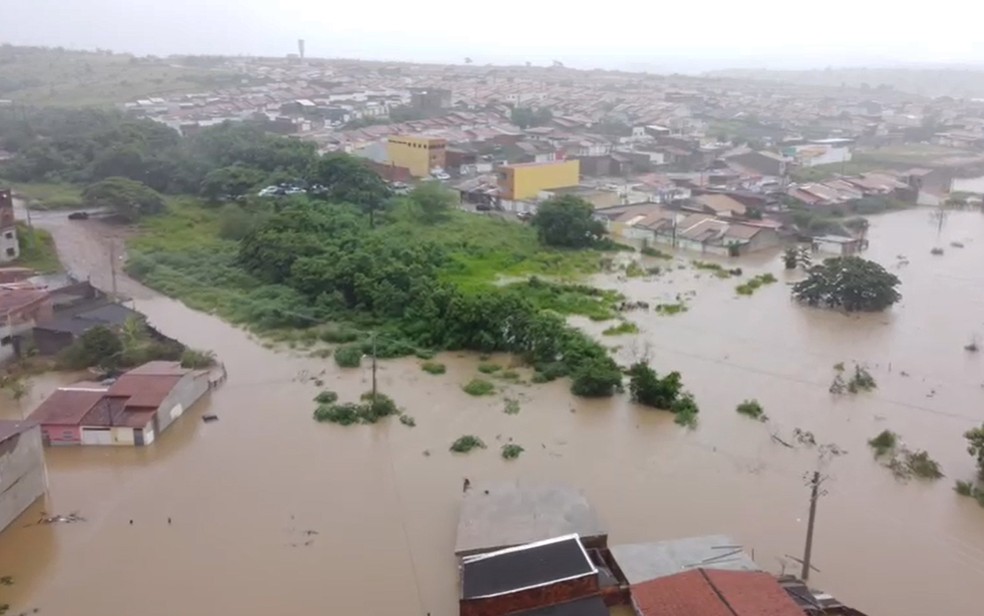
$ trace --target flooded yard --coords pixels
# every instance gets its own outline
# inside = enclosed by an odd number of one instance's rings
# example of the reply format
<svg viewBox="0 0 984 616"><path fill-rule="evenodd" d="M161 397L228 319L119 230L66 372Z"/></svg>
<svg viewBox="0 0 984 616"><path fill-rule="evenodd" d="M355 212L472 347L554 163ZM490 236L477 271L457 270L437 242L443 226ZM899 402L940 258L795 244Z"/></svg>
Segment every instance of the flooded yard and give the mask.
<svg viewBox="0 0 984 616"><path fill-rule="evenodd" d="M497 381L498 395L474 399L460 388L477 374L478 356L445 353L446 375L427 375L416 358L381 362L379 387L416 419L415 429L391 419L372 426L341 427L313 422L314 375L349 400L369 388L369 367L342 371L333 361L267 348L249 334L120 277L119 286L159 330L194 347L212 349L226 364L230 379L150 447L138 449L72 448L47 450L49 495L0 536L0 575L14 576L14 586L0 588L13 614L39 607L42 614L239 615L342 613L451 616L457 613L454 539L462 479L530 478L565 481L583 488L617 543L723 532L742 542L765 569L799 571L788 556L802 553L809 493L803 475L817 467L816 450L782 446L771 435L788 440L796 427L849 451L826 466L826 494L819 503L812 582L869 614L977 616L980 602L970 590L984 582L984 508L953 492L953 482L975 474L961 434L984 420L984 358L962 349L975 335L984 335L984 215L968 211L950 214L939 241L929 211L914 210L871 218L869 257L901 277L903 300L885 314L851 316L800 307L790 302L787 284L802 275L784 271L777 255L753 256L736 262L746 274L723 280L691 266L650 278L595 277L594 285L619 289L631 299L660 304L692 291L687 311L670 317L637 310L624 315L640 327L640 334L604 338L624 364L646 353L658 371L679 370L701 407L699 428L691 432L674 424L672 415L637 408L624 396L594 402L573 398L566 382L530 386ZM50 228L71 271L109 289L109 250L95 223L72 224L55 215L35 221ZM874 459L866 441L886 428L898 432L910 447L928 450L947 475L937 482L899 481ZM879 384L874 392L840 396L828 393L836 363L865 363ZM59 384L59 376L40 378L20 407L5 399L0 417L18 417ZM758 398L771 420L762 424L737 415L734 407L745 398ZM780 280L743 297L734 288L749 276L770 271ZM489 447L463 456L447 450L462 433L480 436ZM32 525L42 513L80 513L85 523ZM526 450L517 460L503 461L498 448L510 438ZM503 413L505 396L520 401L518 414ZM585 323L596 334L612 323ZM203 413L216 414L220 421L204 424ZM929 254L938 243L945 254Z"/></svg>

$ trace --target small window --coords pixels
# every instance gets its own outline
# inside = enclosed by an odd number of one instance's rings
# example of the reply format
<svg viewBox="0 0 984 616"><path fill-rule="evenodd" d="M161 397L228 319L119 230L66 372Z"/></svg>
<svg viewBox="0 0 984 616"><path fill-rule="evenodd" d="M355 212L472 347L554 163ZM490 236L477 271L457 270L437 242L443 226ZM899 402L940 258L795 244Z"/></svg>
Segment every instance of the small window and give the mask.
<svg viewBox="0 0 984 616"><path fill-rule="evenodd" d="M5 336L1 338L0 339L0 346L7 346L11 344L12 340L11 336Z"/></svg>
<svg viewBox="0 0 984 616"><path fill-rule="evenodd" d="M5 239L9 239L7 240L13 239L14 236L12 231L8 231L4 233L4 235Z"/></svg>
<svg viewBox="0 0 984 616"><path fill-rule="evenodd" d="M6 251L6 255L9 257L14 257L15 255L15 249L13 248L7 248Z"/></svg>

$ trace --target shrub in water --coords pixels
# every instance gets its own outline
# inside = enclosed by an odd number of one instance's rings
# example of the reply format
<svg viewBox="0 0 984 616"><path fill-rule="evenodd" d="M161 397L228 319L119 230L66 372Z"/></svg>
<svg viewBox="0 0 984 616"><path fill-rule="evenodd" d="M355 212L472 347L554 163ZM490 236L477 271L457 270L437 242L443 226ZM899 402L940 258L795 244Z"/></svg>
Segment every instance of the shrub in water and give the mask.
<svg viewBox="0 0 984 616"><path fill-rule="evenodd" d="M474 378L462 388L465 392L473 396L480 396L491 395L495 390L494 384L484 379Z"/></svg>
<svg viewBox="0 0 984 616"><path fill-rule="evenodd" d="M326 390L319 393L314 399L314 401L320 404L331 404L335 403L338 399L338 394L335 392L330 390Z"/></svg>
<svg viewBox="0 0 984 616"><path fill-rule="evenodd" d="M473 435L464 435L455 440L451 446L449 451L460 453L465 453L469 452L473 449L478 448L485 449L486 447L485 443L479 438Z"/></svg>
<svg viewBox="0 0 984 616"><path fill-rule="evenodd" d="M503 459L509 460L517 458L525 450L522 446L515 444L507 444L502 447L501 451L501 455Z"/></svg>
<svg viewBox="0 0 984 616"><path fill-rule="evenodd" d="M446 366L443 363L428 361L421 364L421 369L426 372L433 375L438 375L445 374L446 370Z"/></svg>
<svg viewBox="0 0 984 616"><path fill-rule="evenodd" d="M753 399L754 400L745 400L736 407L736 412L751 418L758 420L763 420L766 418L764 414L764 409L758 401Z"/></svg>
<svg viewBox="0 0 984 616"><path fill-rule="evenodd" d="M345 345L340 347L335 351L334 355L336 363L339 367L348 368L355 368L360 366L363 354L362 349L357 345Z"/></svg>

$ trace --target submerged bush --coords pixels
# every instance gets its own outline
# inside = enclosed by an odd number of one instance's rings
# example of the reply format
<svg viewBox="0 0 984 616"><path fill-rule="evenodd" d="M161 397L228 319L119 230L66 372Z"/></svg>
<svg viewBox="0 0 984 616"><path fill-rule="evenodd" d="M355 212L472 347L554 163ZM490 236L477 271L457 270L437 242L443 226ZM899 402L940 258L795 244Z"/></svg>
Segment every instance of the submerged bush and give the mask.
<svg viewBox="0 0 984 616"><path fill-rule="evenodd" d="M476 448L486 449L485 443L479 438L473 435L463 435L454 441L450 448L450 451L458 453L466 453Z"/></svg>
<svg viewBox="0 0 984 616"><path fill-rule="evenodd" d="M484 374L492 374L501 370L501 366L492 362L483 362L478 365L478 371Z"/></svg>
<svg viewBox="0 0 984 616"><path fill-rule="evenodd" d="M493 394L495 390L494 384L484 379L475 378L461 388L470 395L475 396L484 396Z"/></svg>
<svg viewBox="0 0 984 616"><path fill-rule="evenodd" d="M360 367L363 354L361 347L355 344L349 344L337 348L334 355L337 366L345 368L355 368Z"/></svg>
<svg viewBox="0 0 984 616"><path fill-rule="evenodd" d="M875 437L869 440L868 443L875 451L876 458L882 456L894 449L896 447L898 439L898 435L892 431L884 430Z"/></svg>
<svg viewBox="0 0 984 616"><path fill-rule="evenodd" d="M429 374L434 375L438 375L445 374L446 370L446 366L442 363L430 361L427 361L421 364L421 369Z"/></svg>
<svg viewBox="0 0 984 616"><path fill-rule="evenodd" d="M314 399L314 401L320 404L331 404L335 403L338 399L338 395L336 392L329 390L324 390L317 395Z"/></svg>
<svg viewBox="0 0 984 616"><path fill-rule="evenodd" d="M751 418L762 421L766 420L767 418L764 413L764 410L760 403L756 400L752 399L753 400L745 400L736 407L736 412Z"/></svg>
<svg viewBox="0 0 984 616"><path fill-rule="evenodd" d="M501 455L503 459L509 460L518 458L520 454L524 451L523 447L517 444L510 443L505 445L501 448Z"/></svg>

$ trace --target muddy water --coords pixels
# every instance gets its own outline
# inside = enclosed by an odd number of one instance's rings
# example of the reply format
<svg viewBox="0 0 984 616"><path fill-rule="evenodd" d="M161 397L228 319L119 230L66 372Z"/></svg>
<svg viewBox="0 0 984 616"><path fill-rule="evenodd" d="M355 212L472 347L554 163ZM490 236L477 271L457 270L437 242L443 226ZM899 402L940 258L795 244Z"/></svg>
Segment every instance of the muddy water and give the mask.
<svg viewBox="0 0 984 616"><path fill-rule="evenodd" d="M624 362L647 352L659 369L679 369L702 406L700 427L692 432L677 427L666 414L636 409L623 398L592 402L571 398L564 383L504 388L523 405L519 415L504 415L502 397L471 399L458 386L475 375L476 357L447 355L448 375L423 374L415 359L383 362L379 381L418 422L413 430L396 422L349 428L315 424L310 416L317 388L306 376L324 372L325 386L352 398L369 386L367 369L342 372L330 362L266 349L246 333L122 279L120 285L158 328L195 346L216 350L231 375L226 384L147 449L65 449L48 451L49 495L0 537L0 573L15 576L15 586L0 590L15 612L36 607L48 614L295 614L452 615L457 613L452 550L462 479L525 477L572 482L584 488L618 543L725 531L744 543L763 567L779 572L784 554L801 554L807 502L803 474L816 466L816 452L776 445L769 433L787 438L796 426L850 451L830 463L817 523L814 582L872 614L972 616L981 612L971 590L984 582L984 509L952 492L953 478L970 478L974 471L960 434L984 419L983 359L962 350L973 334L984 334L984 217L974 213L953 213L939 241L927 212L911 211L873 219L870 256L891 267L903 280L904 302L885 315L850 317L793 306L782 283L791 280L772 254L742 263L747 272L773 271L782 281L741 299L734 294L735 280L722 280L686 268L652 280L596 281L650 302L667 301L679 292L696 291L687 313L671 317L631 314L643 333L611 339ZM864 441L887 427L900 433L911 446L926 449L943 465L947 478L933 484L898 482L872 458ZM46 220L73 270L107 285L108 253L88 223L70 226L59 217ZM880 386L874 393L834 399L827 391L835 362L867 361ZM81 512L86 523L24 527L42 511ZM490 448L464 456L448 453L449 443L465 432L481 436ZM734 406L750 396L761 400L771 420L765 425L737 416ZM511 437L527 449L517 461L503 462L497 449ZM955 240L966 244L933 258L928 249ZM58 383L50 379L34 388L35 398ZM205 425L198 417L215 412L221 420ZM910 264L896 267L903 253Z"/></svg>

